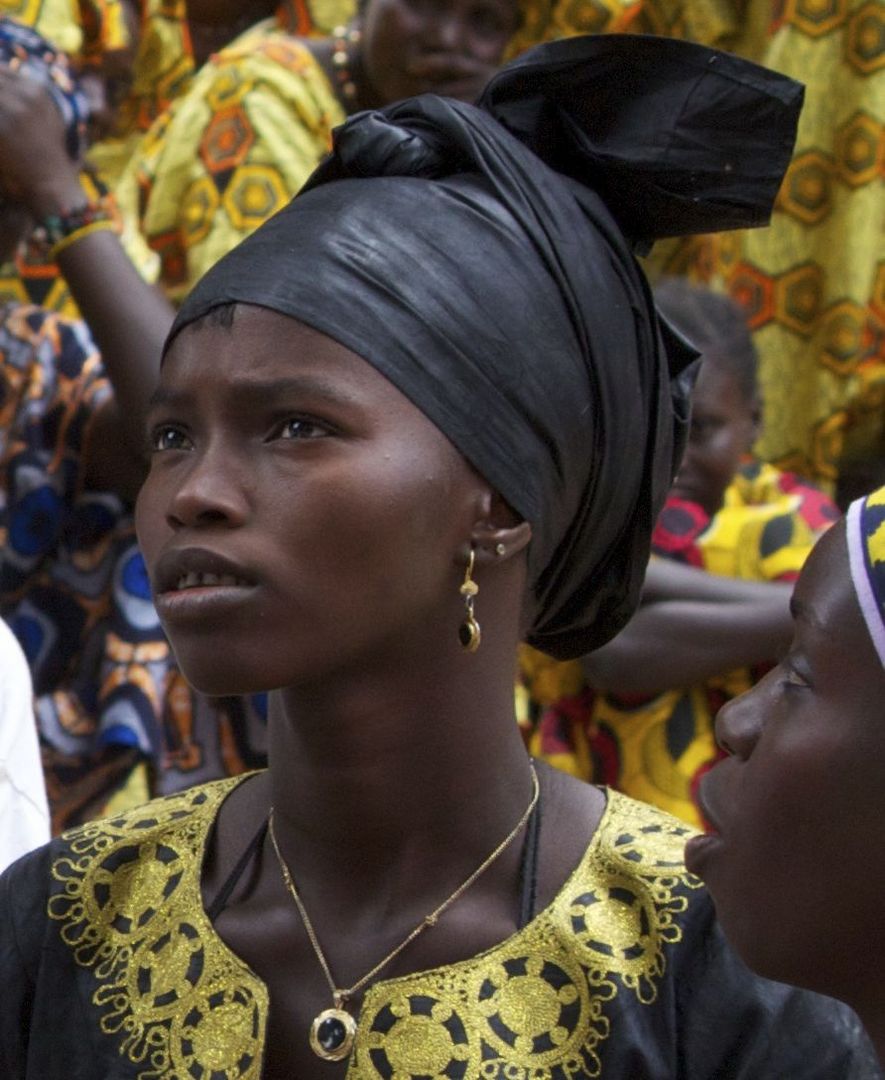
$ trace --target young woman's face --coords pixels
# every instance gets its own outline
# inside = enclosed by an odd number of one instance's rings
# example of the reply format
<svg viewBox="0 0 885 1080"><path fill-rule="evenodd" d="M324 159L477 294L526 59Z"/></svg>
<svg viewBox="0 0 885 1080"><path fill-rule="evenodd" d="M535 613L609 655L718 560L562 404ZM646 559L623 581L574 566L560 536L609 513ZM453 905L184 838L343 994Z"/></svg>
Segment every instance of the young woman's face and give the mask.
<svg viewBox="0 0 885 1080"><path fill-rule="evenodd" d="M885 872L885 674L871 642L850 581L844 527L840 523L819 542L797 582L793 600L795 633L788 656L752 690L725 706L715 722L718 740L731 754L703 779L700 796L714 833L688 844L686 863L708 883L726 934L749 965L764 975L855 1000L869 978L879 985L885 946L885 923L881 916Z"/></svg>
<svg viewBox="0 0 885 1080"><path fill-rule="evenodd" d="M469 101L475 100L499 65L506 45L518 27L518 10L516 0L368 0L363 13L362 64L373 105L382 105L423 93L433 93Z"/></svg>
<svg viewBox="0 0 885 1080"><path fill-rule="evenodd" d="M137 503L137 525L159 614L186 676L199 690L211 694L242 693L325 680L350 666L407 663L451 641L455 649L462 605L458 592L472 527L486 486L437 428L374 368L334 340L287 317L256 307L240 306L231 329L209 323L183 329L169 351L149 419L153 463Z"/></svg>
<svg viewBox="0 0 885 1080"><path fill-rule="evenodd" d="M703 361L692 396L690 436L686 450L672 489L674 494L697 503L711 516L721 508L725 493L744 457L750 450L757 434L757 409L730 370L715 361Z"/></svg>

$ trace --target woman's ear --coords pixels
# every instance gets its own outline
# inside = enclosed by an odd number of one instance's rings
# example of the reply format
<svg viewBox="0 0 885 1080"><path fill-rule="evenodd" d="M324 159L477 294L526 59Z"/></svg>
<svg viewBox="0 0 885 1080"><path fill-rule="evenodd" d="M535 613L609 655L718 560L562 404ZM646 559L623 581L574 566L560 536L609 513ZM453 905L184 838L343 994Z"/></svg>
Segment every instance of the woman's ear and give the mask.
<svg viewBox="0 0 885 1080"><path fill-rule="evenodd" d="M522 519L499 494L488 489L483 494L479 514L470 538L478 561L501 562L524 551L530 542L532 533L530 524Z"/></svg>

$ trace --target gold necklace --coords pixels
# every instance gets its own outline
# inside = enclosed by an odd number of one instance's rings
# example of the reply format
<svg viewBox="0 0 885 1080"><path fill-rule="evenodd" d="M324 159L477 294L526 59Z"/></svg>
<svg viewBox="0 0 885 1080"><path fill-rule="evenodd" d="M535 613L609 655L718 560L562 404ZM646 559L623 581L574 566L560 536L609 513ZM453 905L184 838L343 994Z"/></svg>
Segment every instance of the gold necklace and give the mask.
<svg viewBox="0 0 885 1080"><path fill-rule="evenodd" d="M316 1055L326 1061L338 1061L348 1056L352 1048L357 1028L356 1020L345 1008L347 1001L385 968L390 962L425 930L435 925L440 917L480 876L508 847L527 823L537 803L539 795L539 783L534 764L530 762L532 781L532 795L526 810L510 833L449 897L417 924L407 936L369 971L347 989L337 988L313 926L294 883L292 876L278 846L273 823L273 807L269 813L268 828L273 848L281 870L284 882L296 905L315 954L324 974L333 998L333 1007L323 1010L313 1020L310 1031L310 1046Z"/></svg>

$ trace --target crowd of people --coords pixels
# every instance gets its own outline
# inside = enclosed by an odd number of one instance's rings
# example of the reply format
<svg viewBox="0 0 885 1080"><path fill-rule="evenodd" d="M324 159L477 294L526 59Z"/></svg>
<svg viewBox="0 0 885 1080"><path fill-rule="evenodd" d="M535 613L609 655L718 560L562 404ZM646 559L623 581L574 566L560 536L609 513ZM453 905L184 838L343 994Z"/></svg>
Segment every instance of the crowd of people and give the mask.
<svg viewBox="0 0 885 1080"><path fill-rule="evenodd" d="M879 985L878 851L885 763L885 335L881 248L882 12L858 0L825 17L801 5L533 0L51 0L0 0L0 872L0 1072L4 1077L271 1080L284 1076L417 1077L880 1078L885 1060L885 1005Z"/></svg>

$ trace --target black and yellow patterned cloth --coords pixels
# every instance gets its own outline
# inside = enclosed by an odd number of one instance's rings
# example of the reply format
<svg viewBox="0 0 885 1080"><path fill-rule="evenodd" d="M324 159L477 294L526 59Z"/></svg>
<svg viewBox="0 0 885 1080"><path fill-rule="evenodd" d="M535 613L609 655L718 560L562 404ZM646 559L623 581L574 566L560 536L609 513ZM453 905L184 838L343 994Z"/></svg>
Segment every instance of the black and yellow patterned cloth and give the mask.
<svg viewBox="0 0 885 1080"><path fill-rule="evenodd" d="M681 865L687 827L662 813L610 792L606 813L584 856L551 905L520 931L474 960L373 984L366 996L347 1076L352 1080L439 1078L538 1080L593 1077L834 1077L876 1076L854 1016L831 1001L756 979L743 968L721 939L705 890ZM0 967L5 982L0 1014L0 1071L5 1078L119 1080L259 1080L269 1004L266 986L217 936L202 906L199 872L209 829L225 796L239 780L217 782L75 830L16 863L0 880Z"/></svg>

